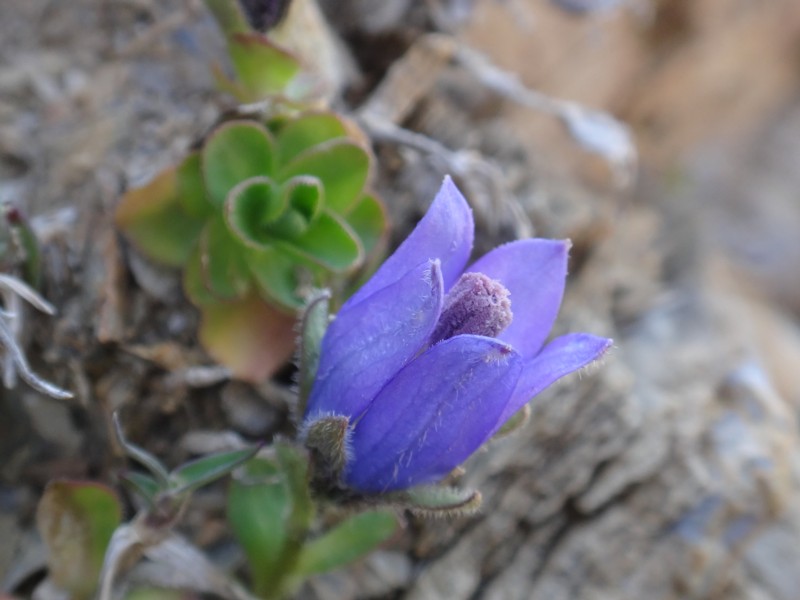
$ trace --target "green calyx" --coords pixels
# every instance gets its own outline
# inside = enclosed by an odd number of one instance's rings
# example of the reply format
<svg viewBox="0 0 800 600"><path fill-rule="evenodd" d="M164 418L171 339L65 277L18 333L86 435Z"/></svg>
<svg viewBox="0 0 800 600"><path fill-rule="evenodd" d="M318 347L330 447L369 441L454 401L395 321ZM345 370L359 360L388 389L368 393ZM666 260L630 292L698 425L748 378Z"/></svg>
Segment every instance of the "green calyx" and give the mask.
<svg viewBox="0 0 800 600"><path fill-rule="evenodd" d="M157 176L149 185L128 191L117 210L117 224L134 246L157 263L183 268L185 293L205 313L201 339L218 360L246 379L260 380L287 358L289 353L265 357L255 339L250 342L234 339L231 328L243 328L244 337L269 334L275 352L276 340L293 339L286 320L302 308L310 289L328 287L345 294L376 261L366 259L380 250L387 229L383 204L368 192L372 155L350 134L354 127L330 112L312 112L262 123L254 120L235 120L223 123L210 134L198 152L189 155L182 164ZM250 312L244 318L233 313Z"/></svg>

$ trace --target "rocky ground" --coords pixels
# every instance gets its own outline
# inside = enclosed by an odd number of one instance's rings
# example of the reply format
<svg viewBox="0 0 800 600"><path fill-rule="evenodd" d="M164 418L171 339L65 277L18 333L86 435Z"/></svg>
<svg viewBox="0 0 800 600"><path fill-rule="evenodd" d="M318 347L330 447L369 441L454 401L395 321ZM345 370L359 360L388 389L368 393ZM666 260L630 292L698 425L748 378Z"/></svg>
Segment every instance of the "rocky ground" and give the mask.
<svg viewBox="0 0 800 600"><path fill-rule="evenodd" d="M794 1L630 0L598 13L568 14L553 1L487 0L413 3L352 0L338 5L332 20L354 62L337 106L352 113L380 106L399 124L440 144L434 154L382 137L374 147L381 167L375 185L387 200L399 238L420 216L446 171L454 172L476 209L479 251L522 234L572 238L574 244L569 288L557 328L613 336L617 346L600 369L557 385L537 399L527 429L472 459L465 482L483 490L486 508L475 518L430 522L409 518L391 544L348 571L317 578L301 592L307 598L509 599L514 598L747 598L791 600L800 586L800 441L796 424L800 399L800 235L800 85L800 7ZM215 91L207 64L224 57L222 40L200 2L161 3L150 0L33 0L0 5L0 199L17 203L31 216L43 243L44 294L60 311L55 319L28 312L25 349L35 371L75 393L74 401L54 401L20 385L0 397L0 593L25 596L42 576L42 551L32 519L44 484L53 477L91 478L112 484L123 459L110 434L110 413L122 408L129 436L171 464L220 444L231 434L259 440L288 430L285 379L256 387L225 379L195 342L196 312L181 295L178 276L149 266L121 242L110 219L124 188L142 182L181 156L234 102ZM451 51L464 46L480 51L531 89L612 113L631 127L637 142L638 167L618 168L576 144L557 119L490 91ZM224 487L216 486L199 493L181 529L223 566L238 565L227 534L222 506Z"/></svg>

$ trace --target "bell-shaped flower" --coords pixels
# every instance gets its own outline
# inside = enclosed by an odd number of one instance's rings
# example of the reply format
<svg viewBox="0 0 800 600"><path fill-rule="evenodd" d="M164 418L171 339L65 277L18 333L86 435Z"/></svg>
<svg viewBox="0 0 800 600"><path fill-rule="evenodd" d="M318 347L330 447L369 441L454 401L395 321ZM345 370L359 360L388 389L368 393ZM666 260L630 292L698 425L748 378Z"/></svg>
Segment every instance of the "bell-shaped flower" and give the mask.
<svg viewBox="0 0 800 600"><path fill-rule="evenodd" d="M439 481L466 460L528 401L557 380L597 360L611 346L611 340L583 333L570 333L547 342L564 293L569 241L538 239L519 240L498 247L467 267L473 244L474 227L471 209L451 180L447 177L429 210L410 235L371 278L343 306L324 334L317 373L304 418L303 433L307 440L322 428L332 432L331 423L340 422L341 444L327 444L329 455L336 446L341 457L322 457L338 467L333 470L338 484L362 494L384 493Z"/></svg>

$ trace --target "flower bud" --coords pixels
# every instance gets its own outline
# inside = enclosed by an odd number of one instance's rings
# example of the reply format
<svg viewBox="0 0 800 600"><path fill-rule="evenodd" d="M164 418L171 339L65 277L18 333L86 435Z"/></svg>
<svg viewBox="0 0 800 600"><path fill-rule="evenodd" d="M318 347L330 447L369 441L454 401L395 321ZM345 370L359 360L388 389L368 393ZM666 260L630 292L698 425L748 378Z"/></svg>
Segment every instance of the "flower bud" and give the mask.
<svg viewBox="0 0 800 600"><path fill-rule="evenodd" d="M445 297L442 313L431 337L431 342L435 343L462 334L468 334L495 337L505 329L512 321L513 315L511 309L510 293L501 283L481 273L463 273Z"/></svg>

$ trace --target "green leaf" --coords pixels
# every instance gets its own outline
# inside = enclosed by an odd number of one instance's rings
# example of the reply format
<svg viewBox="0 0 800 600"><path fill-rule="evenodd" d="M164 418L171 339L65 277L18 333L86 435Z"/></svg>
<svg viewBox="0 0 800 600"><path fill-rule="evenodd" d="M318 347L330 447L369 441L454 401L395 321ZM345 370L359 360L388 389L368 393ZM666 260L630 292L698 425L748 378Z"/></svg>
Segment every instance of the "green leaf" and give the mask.
<svg viewBox="0 0 800 600"><path fill-rule="evenodd" d="M338 138L347 137L347 129L344 121L337 114L325 112L303 114L289 120L279 128L276 134L276 143L279 160L281 164L285 164L310 148L327 141Z"/></svg>
<svg viewBox="0 0 800 600"><path fill-rule="evenodd" d="M250 250L247 255L246 260L262 296L271 301L291 310L296 310L302 307L303 300L299 293L298 273L301 269L300 262L279 248L273 246L264 248L260 250Z"/></svg>
<svg viewBox="0 0 800 600"><path fill-rule="evenodd" d="M240 243L228 228L221 215L208 222L201 236L199 245L202 277L206 287L218 300L232 300L241 298L249 289L251 280Z"/></svg>
<svg viewBox="0 0 800 600"><path fill-rule="evenodd" d="M317 263L325 268L338 273L343 273L358 268L362 263L364 256L363 249L357 235L341 217L330 212L326 211L308 228L304 234L289 241L276 243L286 250L292 252Z"/></svg>
<svg viewBox="0 0 800 600"><path fill-rule="evenodd" d="M221 301L209 289L204 276L202 264L202 256L203 252L199 245L190 257L184 269L183 278L183 288L186 295L193 304L200 306L207 304L211 304Z"/></svg>
<svg viewBox="0 0 800 600"><path fill-rule="evenodd" d="M176 194L186 214L197 219L207 219L213 212L213 208L206 195L205 184L202 173L200 153L194 152L185 158L177 172L177 187Z"/></svg>
<svg viewBox="0 0 800 600"><path fill-rule="evenodd" d="M370 156L364 148L347 139L336 139L317 145L301 154L280 169L279 181L284 181L294 176L307 175L315 176L322 182L325 192L326 208L336 213L343 214L349 211L361 196L370 174Z"/></svg>
<svg viewBox="0 0 800 600"><path fill-rule="evenodd" d="M120 502L112 490L98 483L59 480L49 483L38 505L36 518L39 531L48 549L48 562L50 577L56 585L78 600L91 598L96 587L106 548L115 529L120 523L122 514Z"/></svg>
<svg viewBox="0 0 800 600"><path fill-rule="evenodd" d="M250 31L250 27L245 17L237 0L204 0L206 7L212 14L225 35L241 32L246 32Z"/></svg>
<svg viewBox="0 0 800 600"><path fill-rule="evenodd" d="M115 411L112 415L112 420L118 444L122 447L126 455L137 462L148 470L160 487L165 489L169 483L169 474L164 466L154 455L143 448L129 441L125 435L119 413Z"/></svg>
<svg viewBox="0 0 800 600"><path fill-rule="evenodd" d="M274 445L277 458L286 479L287 486L291 499L291 505L292 509L287 522L290 539L299 544L303 542L314 516L314 507L310 494L308 484L308 461L304 452L291 444L283 441L278 441Z"/></svg>
<svg viewBox="0 0 800 600"><path fill-rule="evenodd" d="M276 45L263 35L258 33L235 33L229 37L228 50L238 78L244 87L250 95L249 101L258 101L274 95L281 94L285 91L289 84L300 72L300 65L297 59L290 53Z"/></svg>
<svg viewBox="0 0 800 600"><path fill-rule="evenodd" d="M197 595L185 591L151 587L135 587L124 596L124 600L192 600Z"/></svg>
<svg viewBox="0 0 800 600"><path fill-rule="evenodd" d="M253 177L242 182L233 188L228 195L225 205L224 213L227 224L231 231L246 245L256 248L262 248L269 244L272 239L270 225L274 224L286 211L289 199L278 188L269 177Z"/></svg>
<svg viewBox="0 0 800 600"><path fill-rule="evenodd" d="M317 290L310 299L303 313L300 328L300 340L298 374L298 399L295 411L297 418L297 422L301 422L316 375L318 368L322 339L330 321L329 307L331 293L327 290Z"/></svg>
<svg viewBox="0 0 800 600"><path fill-rule="evenodd" d="M161 488L156 480L149 476L139 472L129 472L119 476L123 483L141 497L150 505L154 504L157 495L161 490Z"/></svg>
<svg viewBox="0 0 800 600"><path fill-rule="evenodd" d="M227 516L233 532L243 549L250 566L254 592L261 597L266 597L278 585L278 581L284 574L281 568L287 541L287 521L291 512L291 499L282 470L272 462L261 458L257 458L250 461L234 475L230 489L227 506Z"/></svg>
<svg viewBox="0 0 800 600"><path fill-rule="evenodd" d="M347 222L357 235L363 246L366 255L370 255L385 243L388 225L385 207L375 196L365 195L360 198L358 202L345 217Z"/></svg>
<svg viewBox="0 0 800 600"><path fill-rule="evenodd" d="M242 103L246 103L250 101L251 95L243 86L241 83L230 78L225 72L219 64L211 64L211 74L217 88L221 91L229 94Z"/></svg>
<svg viewBox="0 0 800 600"><path fill-rule="evenodd" d="M317 178L309 176L294 177L283 183L282 188L283 193L286 198L286 204L301 217L306 225L314 221L323 209L324 197L324 192L322 184Z"/></svg>
<svg viewBox="0 0 800 600"><path fill-rule="evenodd" d="M397 523L394 515L387 511L372 511L355 515L344 521L323 535L304 546L295 571L299 575L305 577L322 573L348 564L367 554L391 536L396 529Z"/></svg>
<svg viewBox="0 0 800 600"><path fill-rule="evenodd" d="M230 121L218 127L207 139L202 151L202 170L209 199L214 206L221 207L232 189L241 182L252 177L271 175L274 169L274 143L271 135L261 124L251 121Z"/></svg>
<svg viewBox="0 0 800 600"><path fill-rule="evenodd" d="M294 314L287 314L267 304L255 291L251 291L248 295L237 301L209 303L201 306L202 318L199 336L202 344L213 358L230 369L233 375L240 379L256 383L264 381L286 363L293 353L295 342L294 324L295 320Z"/></svg>
<svg viewBox="0 0 800 600"><path fill-rule="evenodd" d="M193 491L229 473L238 466L253 457L258 451L258 447L223 452L203 457L185 464L173 471L170 475L171 483L176 492Z"/></svg>
<svg viewBox="0 0 800 600"><path fill-rule="evenodd" d="M39 241L28 219L19 208L10 203L5 203L3 207L4 216L10 232L10 243L8 247L4 238L0 252L0 256L4 257L5 253L11 251L12 260L21 262L23 280L34 288L38 289L41 283L41 275L42 267Z"/></svg>
<svg viewBox="0 0 800 600"><path fill-rule="evenodd" d="M206 202L202 187L202 179L197 155L192 154L180 166L164 171L148 184L143 187L132 189L125 194L117 208L115 216L116 224L137 249L154 261L170 266L179 267L184 265L195 246L207 214L204 206Z"/></svg>

